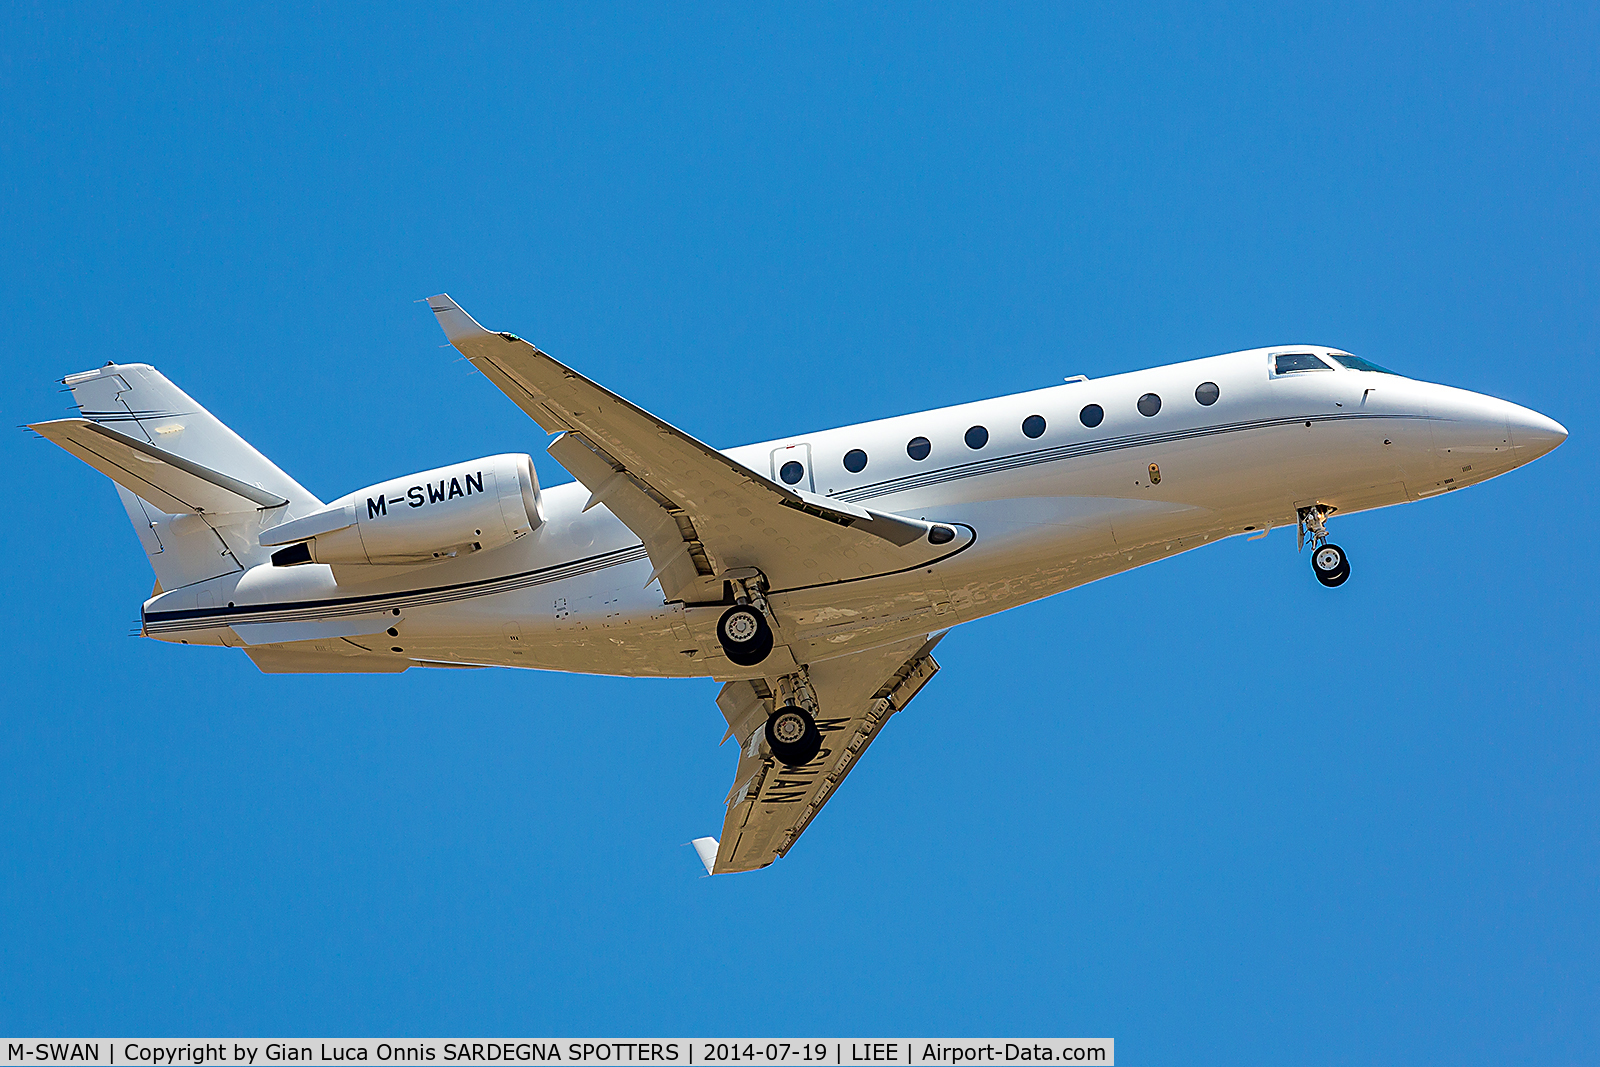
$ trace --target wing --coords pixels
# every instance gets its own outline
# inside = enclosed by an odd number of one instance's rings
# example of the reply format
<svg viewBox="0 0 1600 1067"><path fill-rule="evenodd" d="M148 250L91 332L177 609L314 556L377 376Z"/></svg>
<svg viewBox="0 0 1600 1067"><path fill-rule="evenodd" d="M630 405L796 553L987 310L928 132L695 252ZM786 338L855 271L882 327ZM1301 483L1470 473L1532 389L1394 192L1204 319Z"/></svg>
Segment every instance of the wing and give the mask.
<svg viewBox="0 0 1600 1067"><path fill-rule="evenodd" d="M71 418L35 424L28 427L168 514L241 512L286 505L286 499L86 419Z"/></svg>
<svg viewBox="0 0 1600 1067"><path fill-rule="evenodd" d="M517 336L486 331L445 294L428 300L450 342L547 432L561 434L548 451L592 492L586 508L602 503L641 538L668 599L699 603L722 599L721 579L752 567L765 575L772 592L839 582L925 565L964 549L974 537L970 530L931 524L784 487L575 372Z"/></svg>
<svg viewBox="0 0 1600 1067"><path fill-rule="evenodd" d="M814 663L809 669L810 682L818 704L817 723L823 737L823 748L811 762L795 769L779 764L768 751L763 728L774 702L764 682L744 680L727 683L717 701L729 723L729 733L744 741L719 843L715 843L715 863L707 863L709 873L726 873L761 869L786 854L877 736L889 716L904 708L940 668L931 653L943 634ZM703 858L710 854L709 839L700 839L696 846Z"/></svg>

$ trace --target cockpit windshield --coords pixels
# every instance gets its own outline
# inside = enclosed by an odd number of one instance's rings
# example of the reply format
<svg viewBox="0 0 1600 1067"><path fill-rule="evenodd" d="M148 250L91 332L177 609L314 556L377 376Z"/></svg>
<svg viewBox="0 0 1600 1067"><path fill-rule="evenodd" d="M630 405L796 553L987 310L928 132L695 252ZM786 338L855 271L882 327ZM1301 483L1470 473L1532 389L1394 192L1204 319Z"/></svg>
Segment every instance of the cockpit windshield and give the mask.
<svg viewBox="0 0 1600 1067"><path fill-rule="evenodd" d="M1389 374L1396 373L1361 357L1353 355L1334 352L1329 352L1330 356L1345 367L1357 370Z"/></svg>
<svg viewBox="0 0 1600 1067"><path fill-rule="evenodd" d="M1275 374L1281 375L1299 372L1321 371L1325 372L1333 369L1314 354L1307 352L1275 354L1273 369Z"/></svg>

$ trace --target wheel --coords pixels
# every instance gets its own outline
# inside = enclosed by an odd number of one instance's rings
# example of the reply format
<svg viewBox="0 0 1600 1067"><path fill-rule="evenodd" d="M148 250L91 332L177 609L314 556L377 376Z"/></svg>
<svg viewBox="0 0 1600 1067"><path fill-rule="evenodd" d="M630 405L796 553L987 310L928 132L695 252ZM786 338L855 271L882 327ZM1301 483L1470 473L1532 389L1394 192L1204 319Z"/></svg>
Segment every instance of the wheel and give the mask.
<svg viewBox="0 0 1600 1067"><path fill-rule="evenodd" d="M1331 543L1325 543L1315 549L1312 556L1313 570L1320 583L1327 587L1336 587L1344 583L1348 578L1350 571L1348 558L1340 547Z"/></svg>
<svg viewBox="0 0 1600 1067"><path fill-rule="evenodd" d="M770 626L760 611L750 606L740 605L728 609L720 618L717 627L717 636L728 658L739 666L754 666L763 661L772 650L773 636Z"/></svg>
<svg viewBox="0 0 1600 1067"><path fill-rule="evenodd" d="M822 739L813 717L800 706L786 705L777 709L767 721L765 728L766 740L776 758L787 766L798 767L811 761L820 752Z"/></svg>

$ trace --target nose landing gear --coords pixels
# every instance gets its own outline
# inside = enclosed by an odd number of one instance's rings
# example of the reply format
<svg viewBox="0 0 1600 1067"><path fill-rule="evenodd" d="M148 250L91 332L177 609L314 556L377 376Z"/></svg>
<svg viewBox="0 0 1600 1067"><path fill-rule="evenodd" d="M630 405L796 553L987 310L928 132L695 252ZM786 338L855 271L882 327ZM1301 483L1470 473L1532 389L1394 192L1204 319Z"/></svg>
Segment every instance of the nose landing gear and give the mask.
<svg viewBox="0 0 1600 1067"><path fill-rule="evenodd" d="M1303 547L1308 533L1313 543L1312 568L1317 580L1326 587L1332 588L1343 584L1349 578L1350 568L1348 559L1342 548L1328 541L1328 533L1325 523L1327 513L1321 505L1300 509L1300 514L1298 547Z"/></svg>
<svg viewBox="0 0 1600 1067"><path fill-rule="evenodd" d="M1313 570L1320 583L1328 587L1336 587L1348 579L1350 571L1349 563L1342 549L1329 541L1315 548L1312 557Z"/></svg>

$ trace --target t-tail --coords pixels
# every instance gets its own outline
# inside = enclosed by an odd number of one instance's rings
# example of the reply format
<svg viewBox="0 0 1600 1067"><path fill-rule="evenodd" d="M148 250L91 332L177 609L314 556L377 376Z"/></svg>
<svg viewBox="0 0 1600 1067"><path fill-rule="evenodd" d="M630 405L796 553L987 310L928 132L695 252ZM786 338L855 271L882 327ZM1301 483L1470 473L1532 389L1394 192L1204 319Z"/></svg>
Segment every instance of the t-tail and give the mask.
<svg viewBox="0 0 1600 1067"><path fill-rule="evenodd" d="M271 551L259 543L260 534L268 528L321 507L323 503L150 365L108 363L103 367L65 377L81 417L34 424L30 428L112 479L157 578L157 592L183 587L267 561Z"/></svg>

